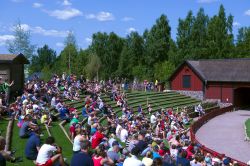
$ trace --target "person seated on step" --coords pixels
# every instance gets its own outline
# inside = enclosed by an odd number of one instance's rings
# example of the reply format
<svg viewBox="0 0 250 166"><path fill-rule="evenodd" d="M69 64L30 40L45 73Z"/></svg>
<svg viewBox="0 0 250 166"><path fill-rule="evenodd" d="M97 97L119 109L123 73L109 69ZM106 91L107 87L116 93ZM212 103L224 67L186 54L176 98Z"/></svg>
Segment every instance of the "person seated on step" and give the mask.
<svg viewBox="0 0 250 166"><path fill-rule="evenodd" d="M59 162L60 166L65 166L64 157L63 159L62 152L62 148L56 145L54 137L49 136L45 141L45 142L41 147L38 153L36 160L36 165L39 166L51 166L56 163Z"/></svg>
<svg viewBox="0 0 250 166"><path fill-rule="evenodd" d="M22 138L27 138L31 136L33 131L34 130L38 128L38 126L30 121L30 115L28 114L24 116L22 116L23 120L23 122L21 128L19 130L19 137Z"/></svg>
<svg viewBox="0 0 250 166"><path fill-rule="evenodd" d="M25 157L29 160L31 160L36 164L35 162L39 151L41 146L41 142L40 138L41 130L40 128L37 128L32 134L29 138L26 143L25 152Z"/></svg>

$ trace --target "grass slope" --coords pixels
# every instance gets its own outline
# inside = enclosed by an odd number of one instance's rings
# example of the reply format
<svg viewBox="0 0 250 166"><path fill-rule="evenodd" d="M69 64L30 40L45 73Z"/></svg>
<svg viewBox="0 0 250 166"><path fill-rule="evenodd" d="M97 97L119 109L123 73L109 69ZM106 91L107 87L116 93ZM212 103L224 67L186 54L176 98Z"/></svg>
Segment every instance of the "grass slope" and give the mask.
<svg viewBox="0 0 250 166"><path fill-rule="evenodd" d="M246 120L245 124L246 128L246 132L248 137L250 138L250 119Z"/></svg>

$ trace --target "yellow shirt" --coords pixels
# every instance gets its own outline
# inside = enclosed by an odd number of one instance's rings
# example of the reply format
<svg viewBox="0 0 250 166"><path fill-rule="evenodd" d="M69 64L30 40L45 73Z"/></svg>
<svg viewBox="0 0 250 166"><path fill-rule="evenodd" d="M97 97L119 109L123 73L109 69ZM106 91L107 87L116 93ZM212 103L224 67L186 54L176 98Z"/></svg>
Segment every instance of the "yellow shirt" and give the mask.
<svg viewBox="0 0 250 166"><path fill-rule="evenodd" d="M42 124L45 123L45 122L47 119L48 118L46 114L41 117L41 122Z"/></svg>

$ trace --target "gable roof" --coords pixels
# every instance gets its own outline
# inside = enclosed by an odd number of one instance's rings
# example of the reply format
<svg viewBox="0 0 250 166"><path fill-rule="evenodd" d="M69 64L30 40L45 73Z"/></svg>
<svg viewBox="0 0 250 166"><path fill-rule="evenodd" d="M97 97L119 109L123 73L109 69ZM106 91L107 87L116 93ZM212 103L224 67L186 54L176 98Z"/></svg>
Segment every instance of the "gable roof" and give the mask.
<svg viewBox="0 0 250 166"><path fill-rule="evenodd" d="M212 60L200 60L196 61L190 60L185 61L173 74L170 78L170 79L179 71L182 66L186 64L204 81L225 82L250 82L250 59L214 59Z"/></svg>
<svg viewBox="0 0 250 166"><path fill-rule="evenodd" d="M1 64L6 63L22 64L29 64L29 62L25 57L24 55L20 53L20 54L17 55L13 54L0 54L0 62Z"/></svg>

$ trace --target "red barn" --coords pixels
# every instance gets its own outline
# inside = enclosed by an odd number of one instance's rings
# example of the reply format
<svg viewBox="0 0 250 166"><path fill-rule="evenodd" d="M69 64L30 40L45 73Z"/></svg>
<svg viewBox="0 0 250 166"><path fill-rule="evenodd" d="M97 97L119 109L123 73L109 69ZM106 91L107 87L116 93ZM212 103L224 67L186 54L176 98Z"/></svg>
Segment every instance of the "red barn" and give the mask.
<svg viewBox="0 0 250 166"><path fill-rule="evenodd" d="M186 61L181 65L177 69L171 76L169 79L170 83L171 90L197 91L202 91L204 99L218 99L224 102L232 103L236 106L250 105L250 59L219 59L217 60L210 60Z"/></svg>

